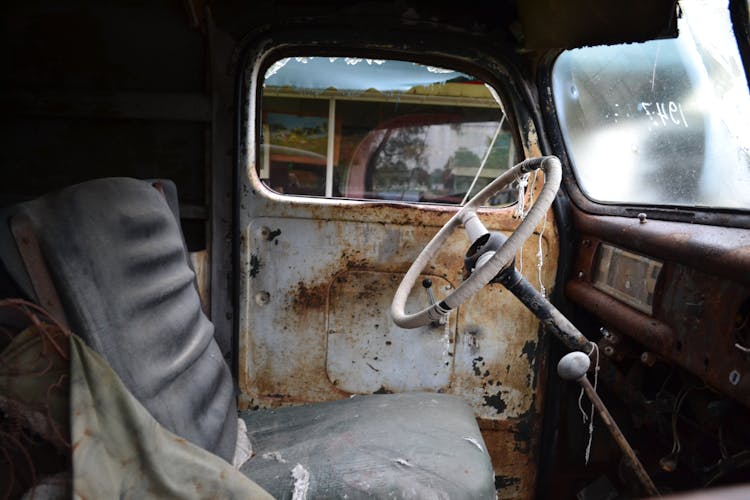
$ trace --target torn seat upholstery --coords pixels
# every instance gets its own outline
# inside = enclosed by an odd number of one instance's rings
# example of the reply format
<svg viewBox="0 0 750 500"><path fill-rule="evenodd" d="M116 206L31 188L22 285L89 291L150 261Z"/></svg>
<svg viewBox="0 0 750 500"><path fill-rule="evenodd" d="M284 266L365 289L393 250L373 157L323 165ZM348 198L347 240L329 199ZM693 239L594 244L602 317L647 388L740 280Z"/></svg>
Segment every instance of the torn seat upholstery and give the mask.
<svg viewBox="0 0 750 500"><path fill-rule="evenodd" d="M18 287L45 307L57 301L61 319L106 361L136 398L165 429L232 463L235 456L239 416L245 423L254 454L239 469L279 499L304 494L309 498L393 497L398 498L495 498L494 479L490 459L471 410L456 397L428 393L358 396L344 400L271 410L258 410L238 413L232 376L215 340L211 323L203 313L176 213L165 198L173 188L155 190L153 183L126 178L109 178L82 183L4 211L0 228L0 259Z"/></svg>

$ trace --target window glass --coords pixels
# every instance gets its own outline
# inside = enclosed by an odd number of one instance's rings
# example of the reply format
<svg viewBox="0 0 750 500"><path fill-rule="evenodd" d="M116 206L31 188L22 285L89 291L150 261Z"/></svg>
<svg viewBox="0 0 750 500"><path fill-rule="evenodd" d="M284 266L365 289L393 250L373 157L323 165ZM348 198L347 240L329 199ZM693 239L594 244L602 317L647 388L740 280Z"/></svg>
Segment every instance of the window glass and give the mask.
<svg viewBox="0 0 750 500"><path fill-rule="evenodd" d="M516 159L508 123L497 99L483 82L460 72L403 61L324 57L293 57L277 61L266 71L262 97L262 142L257 174L270 189L281 194L457 204L472 195L514 164ZM510 204L513 191L509 188L490 201L494 205Z"/></svg>
<svg viewBox="0 0 750 500"><path fill-rule="evenodd" d="M742 64L733 35L726 2L681 0L683 14L679 22L679 38L653 41L645 43L585 48L563 52L553 68L553 94L565 142L578 182L586 195L599 202L678 206L695 206L750 209L750 100Z"/></svg>

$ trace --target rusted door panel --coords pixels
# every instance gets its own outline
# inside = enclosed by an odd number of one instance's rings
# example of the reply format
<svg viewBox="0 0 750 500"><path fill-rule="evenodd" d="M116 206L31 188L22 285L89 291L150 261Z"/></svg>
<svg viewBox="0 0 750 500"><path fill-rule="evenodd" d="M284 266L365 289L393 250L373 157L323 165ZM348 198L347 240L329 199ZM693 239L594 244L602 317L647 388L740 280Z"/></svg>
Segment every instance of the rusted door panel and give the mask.
<svg viewBox="0 0 750 500"><path fill-rule="evenodd" d="M398 329L389 317L389 306L398 282L421 250L456 211L455 207L287 197L265 190L253 175L241 191L239 383L241 408L272 407L344 398L363 393L426 390L450 393L462 397L474 410L503 487L503 498L533 496L542 394L540 375L544 361L537 322L518 300L498 285L491 285L449 315L447 325L410 330ZM558 235L550 212L541 237L538 231L525 244L516 261L526 277L538 287L539 279L550 292L557 268ZM438 300L463 280L463 256L468 245L463 229L456 231L422 275L431 279ZM480 216L488 228L509 234L519 223L514 207L480 211ZM429 303L426 291L417 285L406 303L412 311ZM537 267L541 247L543 267Z"/></svg>
<svg viewBox="0 0 750 500"><path fill-rule="evenodd" d="M429 327L404 332L390 321L387 310L400 277L438 228L397 224L315 219L261 217L254 219L244 234L244 294L246 298L241 331L240 384L248 405L274 406L281 403L296 403L334 399L353 393L374 392L381 388L375 381L389 382L382 387L383 391L440 390L461 395L474 407L478 417L500 419L521 415L530 408L536 374L531 363L537 340L537 321L512 295L493 284L451 315L447 327ZM463 231L457 231L426 272L438 298L462 280L462 257L467 244ZM545 263L542 274L544 284L550 288L555 269L556 251L550 251L549 230L541 240ZM528 275L537 275L538 235L525 245L523 263ZM409 301L414 308L427 306L427 292L416 286ZM503 210L484 218L498 226L513 222ZM373 371L368 377L357 370ZM396 369L404 362L400 378ZM354 366L344 370L343 362Z"/></svg>

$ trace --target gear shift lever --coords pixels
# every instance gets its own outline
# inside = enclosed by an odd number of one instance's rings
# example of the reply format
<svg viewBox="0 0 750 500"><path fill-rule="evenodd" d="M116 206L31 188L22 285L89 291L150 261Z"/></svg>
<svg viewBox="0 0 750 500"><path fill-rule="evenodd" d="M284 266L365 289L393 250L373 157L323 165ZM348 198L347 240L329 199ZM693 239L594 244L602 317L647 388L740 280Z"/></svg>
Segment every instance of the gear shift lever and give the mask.
<svg viewBox="0 0 750 500"><path fill-rule="evenodd" d="M600 415L603 422L628 460L635 473L649 495L658 496L659 492L633 450L587 378L586 374L590 366L590 357L584 353L577 350L564 356L558 364L557 371L562 379L576 381L581 385Z"/></svg>

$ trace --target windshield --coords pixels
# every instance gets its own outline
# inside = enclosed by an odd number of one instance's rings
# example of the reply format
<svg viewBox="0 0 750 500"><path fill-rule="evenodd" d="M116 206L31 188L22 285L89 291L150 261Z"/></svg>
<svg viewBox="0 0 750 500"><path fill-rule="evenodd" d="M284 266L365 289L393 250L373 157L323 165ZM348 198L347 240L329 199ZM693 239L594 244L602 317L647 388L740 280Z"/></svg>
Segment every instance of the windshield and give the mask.
<svg viewBox="0 0 750 500"><path fill-rule="evenodd" d="M740 209L750 209L750 102L747 85L725 2L691 0L679 2L684 12L679 22L680 36L676 39L651 41L646 43L582 48L564 52L556 61L553 71L553 94L566 147L580 187L589 198L599 202L650 205L714 207Z"/></svg>

